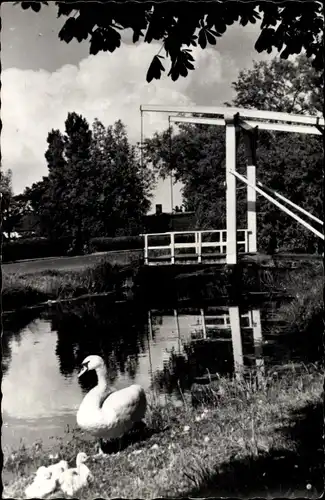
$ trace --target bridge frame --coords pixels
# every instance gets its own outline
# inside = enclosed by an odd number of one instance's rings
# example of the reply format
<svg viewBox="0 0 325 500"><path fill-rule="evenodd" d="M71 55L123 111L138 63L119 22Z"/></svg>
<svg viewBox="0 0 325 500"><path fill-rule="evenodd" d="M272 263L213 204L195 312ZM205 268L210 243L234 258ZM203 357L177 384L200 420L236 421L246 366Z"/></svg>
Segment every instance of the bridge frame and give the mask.
<svg viewBox="0 0 325 500"><path fill-rule="evenodd" d="M257 253L256 192L262 191L256 188L256 161L257 129L319 135L324 135L324 118L320 115L313 116L299 115L292 115L287 113L246 109L233 107L193 106L184 107L176 106L150 105L140 105L141 121L144 112L159 112L168 113L170 123L190 123L226 126L226 220L227 242L226 264L234 265L238 262L237 239L237 226L236 209L237 205L236 182L239 174L236 170L236 154L238 139L238 134L241 130L244 135L244 142L246 147L247 167L247 207L248 253ZM208 117L187 116L190 115L203 115L212 115Z"/></svg>

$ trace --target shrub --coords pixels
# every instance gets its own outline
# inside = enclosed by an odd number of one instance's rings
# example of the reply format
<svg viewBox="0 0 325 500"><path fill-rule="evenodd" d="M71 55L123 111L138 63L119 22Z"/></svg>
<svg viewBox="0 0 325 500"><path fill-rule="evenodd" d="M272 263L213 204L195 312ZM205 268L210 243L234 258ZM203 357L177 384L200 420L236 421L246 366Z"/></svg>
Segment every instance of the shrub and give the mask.
<svg viewBox="0 0 325 500"><path fill-rule="evenodd" d="M109 251L118 250L141 249L144 247L144 240L142 236L122 236L120 237L102 237L92 238L90 241L90 252Z"/></svg>
<svg viewBox="0 0 325 500"><path fill-rule="evenodd" d="M135 236L109 237L102 237L92 238L90 241L90 252L102 251L125 250L129 250L144 249L144 237L139 235ZM158 236L149 236L148 242L150 246L170 245L170 239L169 235L160 235ZM186 235L176 235L175 239L175 243L185 243L194 242L193 235L184 234Z"/></svg>
<svg viewBox="0 0 325 500"><path fill-rule="evenodd" d="M71 244L71 238L65 237L54 241L43 237L35 237L33 238L29 238L4 242L2 246L2 261L5 262L28 259L59 256L66 255L70 244Z"/></svg>

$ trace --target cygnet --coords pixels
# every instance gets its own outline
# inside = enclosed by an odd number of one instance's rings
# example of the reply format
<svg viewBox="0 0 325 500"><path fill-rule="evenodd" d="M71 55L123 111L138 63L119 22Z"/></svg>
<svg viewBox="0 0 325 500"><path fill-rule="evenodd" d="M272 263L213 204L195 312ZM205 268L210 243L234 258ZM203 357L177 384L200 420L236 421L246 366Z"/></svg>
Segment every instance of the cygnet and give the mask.
<svg viewBox="0 0 325 500"><path fill-rule="evenodd" d="M59 482L61 489L63 493L69 496L74 496L80 489L84 487L94 479L89 469L85 464L85 463L88 458L84 452L80 452L77 456L76 461L76 468L66 469L61 475Z"/></svg>
<svg viewBox="0 0 325 500"><path fill-rule="evenodd" d="M68 464L66 460L61 460L61 461L55 464L53 464L47 467L47 470L51 472L52 476L55 480L59 480L63 472L68 469Z"/></svg>
<svg viewBox="0 0 325 500"><path fill-rule="evenodd" d="M31 485L26 488L25 493L26 498L43 498L49 494L55 491L57 484L57 479L53 478L51 473L46 467L42 466L37 470L35 479Z"/></svg>

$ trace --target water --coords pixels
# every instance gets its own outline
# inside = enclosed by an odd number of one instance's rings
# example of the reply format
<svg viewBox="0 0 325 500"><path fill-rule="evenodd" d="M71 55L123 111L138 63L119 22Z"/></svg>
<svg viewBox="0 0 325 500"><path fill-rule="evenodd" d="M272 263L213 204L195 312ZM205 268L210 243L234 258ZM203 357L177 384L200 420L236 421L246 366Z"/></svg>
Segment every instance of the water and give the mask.
<svg viewBox="0 0 325 500"><path fill-rule="evenodd" d="M193 382L201 381L209 374L227 375L250 366L256 366L261 372L275 365L296 361L314 361L302 338L293 338L281 332L276 303L267 302L261 307L226 307L210 306L203 309L144 310L131 304L110 304L103 300L87 302L74 307L66 306L34 316L12 318L4 323L3 350L2 411L3 419L2 438L4 447L15 448L22 441L28 445L40 439L48 443L52 436L62 436L69 425L74 428L77 409L84 395L94 384L96 380L92 373L81 381L77 377L81 361L89 354L101 354L108 364L110 382L118 389L133 383L140 383L148 393L154 389L163 399L166 393L171 394L175 400L180 399L180 389L187 392ZM274 324L278 325L278 335L272 334Z"/></svg>

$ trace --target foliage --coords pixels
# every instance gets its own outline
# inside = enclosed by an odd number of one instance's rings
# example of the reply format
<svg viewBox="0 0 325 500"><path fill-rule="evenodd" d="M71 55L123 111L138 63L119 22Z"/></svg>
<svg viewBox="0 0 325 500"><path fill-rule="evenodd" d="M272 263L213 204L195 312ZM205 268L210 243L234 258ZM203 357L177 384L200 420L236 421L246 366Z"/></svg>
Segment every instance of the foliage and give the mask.
<svg viewBox="0 0 325 500"><path fill-rule="evenodd" d="M129 144L125 127L120 120L106 129L99 120L95 120L93 126L92 157L93 175L96 180L96 188L92 191L98 193L96 208L96 214L97 234L114 236L138 234L142 225L142 217L150 208L149 196L152 178L141 164L137 149Z"/></svg>
<svg viewBox="0 0 325 500"><path fill-rule="evenodd" d="M138 249L142 249L144 245L143 238L142 236L124 236L120 237L112 238L108 237L104 237L92 238L89 243L90 245L90 250L94 252L107 251L119 250Z"/></svg>
<svg viewBox="0 0 325 500"><path fill-rule="evenodd" d="M25 195L30 201L34 210L40 215L42 234L54 240L66 235L73 236L73 252L82 253L90 238L104 235L113 236L122 234L127 235L138 233L142 222L142 217L150 207L149 197L151 178L141 165L135 148L129 144L124 125L119 121L106 129L99 120L95 120L91 131L85 118L75 113L69 113L65 125L65 135L58 130L52 130L48 135L48 148L45 154L49 172L48 176L25 191Z"/></svg>
<svg viewBox="0 0 325 500"><path fill-rule="evenodd" d="M315 70L311 66L310 61L305 55L301 55L294 60L286 61L276 58L268 62L264 61L254 62L253 69L240 71L238 77L237 81L232 84L236 94L232 104L239 107L252 108L261 110L276 111L280 111L288 113L299 114L303 113L310 114L314 114L322 112L324 104L324 99L321 76L320 72Z"/></svg>
<svg viewBox="0 0 325 500"><path fill-rule="evenodd" d="M1 172L0 183L1 205L1 212L2 232L6 234L6 239L10 239L12 234L22 220L23 216L31 212L30 207L24 196L20 195L13 196L12 181L12 173L10 169L5 172Z"/></svg>
<svg viewBox="0 0 325 500"><path fill-rule="evenodd" d="M200 46L202 50L211 45L215 46L218 39L226 32L228 27L237 22L243 26L260 22L260 33L254 47L259 52L277 50L283 60L305 50L307 57L312 58L314 66L322 71L324 66L323 43L324 20L322 2L278 1L268 2L262 0L203 2L191 3L191 9L188 9L188 2L181 1L131 2L126 5L119 1L113 2L107 0L99 2L56 2L58 16L68 17L59 34L59 39L68 43L75 38L79 42L90 39L90 54L96 54L101 51L113 52L121 46L121 32L127 29L133 30L133 44L140 40L149 43L161 42L162 46L158 54L154 56L147 73L147 81L160 78L165 68L163 63L165 59L170 60L171 64L168 74L175 81L181 76L186 77L189 71L195 69L190 47ZM22 9L32 8L37 13L47 2L37 2L21 1ZM166 56L160 54L163 48Z"/></svg>
<svg viewBox="0 0 325 500"><path fill-rule="evenodd" d="M70 247L72 243L72 237L66 236L53 240L49 238L41 237L26 238L12 241L5 241L2 246L2 262L9 262L18 260L40 258L49 257L64 256L68 255ZM143 249L144 243L142 236L138 236L104 237L91 238L89 241L89 252L105 252L123 250L130 250ZM160 239L156 244L161 244Z"/></svg>
<svg viewBox="0 0 325 500"><path fill-rule="evenodd" d="M104 259L97 264L78 270L53 270L47 269L32 273L5 273L3 281L3 301L2 305L4 310L15 310L38 304L49 300L60 301L66 299L72 299L86 295L106 294L110 292L111 297L107 296L107 300L116 300L123 296L123 283L127 272L123 266L111 264Z"/></svg>
<svg viewBox="0 0 325 500"><path fill-rule="evenodd" d="M223 128L200 125L180 124L179 130L172 138L171 145L169 139L170 129L155 135L145 141L145 157L163 177L173 172L175 179L182 182L186 209L196 211L196 224L198 228L220 229L225 227L225 132ZM263 184L277 191L321 219L323 218L323 142L321 137L299 134L261 131L258 135L257 152L257 177ZM319 72L315 71L303 55L293 62L276 60L255 63L252 70L240 73L237 81L233 85L237 93L232 105L248 108L258 106L259 109L300 113L305 112L314 113L323 108L323 98L315 83L319 77ZM257 207L258 215L258 248L272 253L277 248L284 250L323 251L320 240L262 197L258 197ZM238 182L237 203L238 228L246 227L246 190ZM237 152L237 170L246 176L246 158L244 144L240 140Z"/></svg>
<svg viewBox="0 0 325 500"><path fill-rule="evenodd" d="M6 224L9 217L9 213L11 201L13 196L12 185L12 173L10 169L5 172L1 171L0 184L1 206L1 221L2 231L7 232Z"/></svg>
<svg viewBox="0 0 325 500"><path fill-rule="evenodd" d="M265 185L278 191L292 201L323 220L323 140L318 136L310 136L302 134L262 132L259 138L257 153L258 177ZM294 61L283 61L275 59L268 63L264 62L255 63L252 71L242 71L233 86L237 94L233 102L234 106L300 114L314 114L323 110L324 98L322 91L320 72L314 70L305 56L300 56ZM258 199L258 224L263 226L265 233L282 234L277 244L284 249L304 250L308 252L321 251L322 247L320 240L263 198Z"/></svg>
<svg viewBox="0 0 325 500"><path fill-rule="evenodd" d="M0 182L1 204L1 213L6 208L13 194L12 189L12 172L10 169L5 172L1 171Z"/></svg>
<svg viewBox="0 0 325 500"><path fill-rule="evenodd" d="M27 238L8 241L5 241L2 246L2 262L7 262L19 260L50 257L66 255L72 239L68 237L60 238L54 241L43 237L34 237L32 238Z"/></svg>

